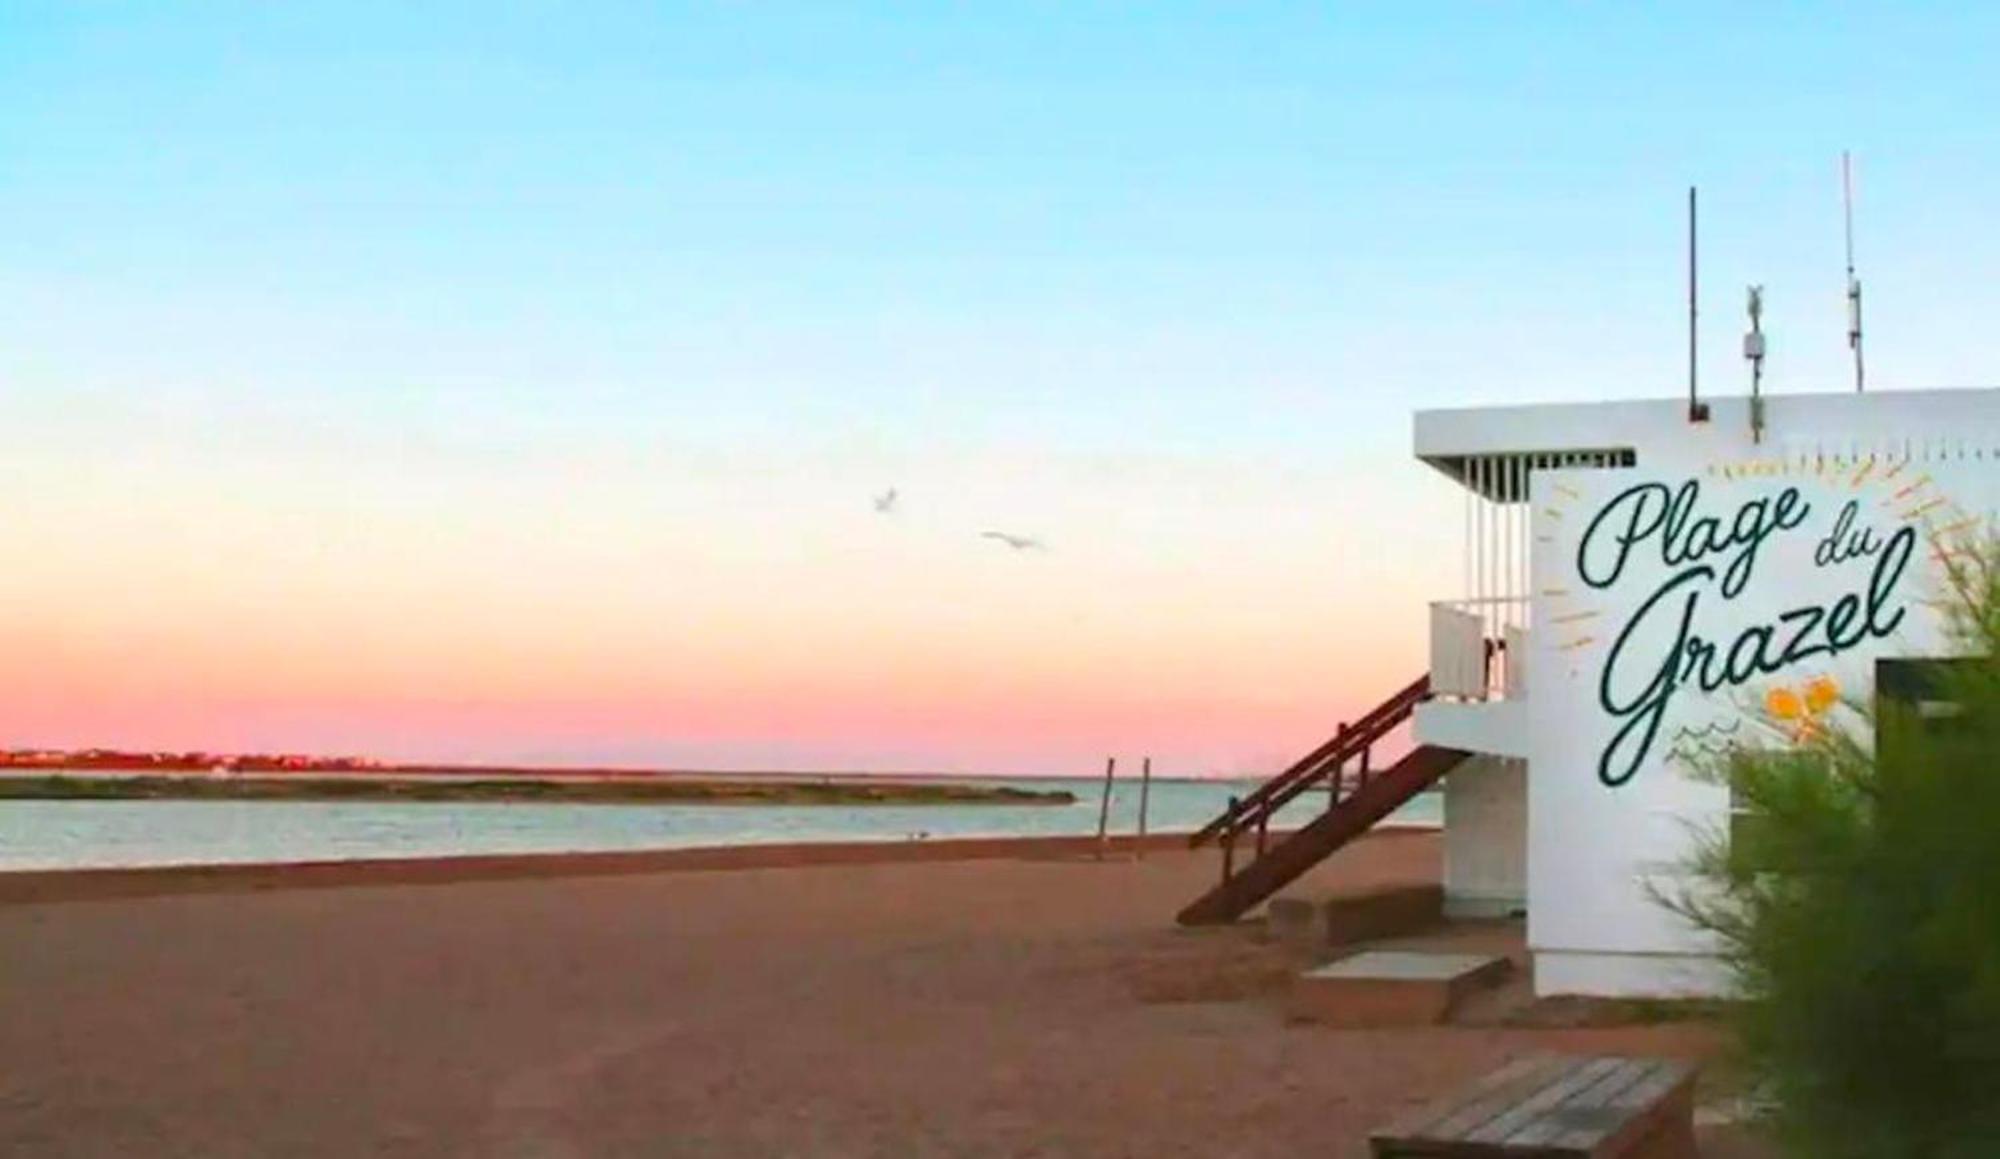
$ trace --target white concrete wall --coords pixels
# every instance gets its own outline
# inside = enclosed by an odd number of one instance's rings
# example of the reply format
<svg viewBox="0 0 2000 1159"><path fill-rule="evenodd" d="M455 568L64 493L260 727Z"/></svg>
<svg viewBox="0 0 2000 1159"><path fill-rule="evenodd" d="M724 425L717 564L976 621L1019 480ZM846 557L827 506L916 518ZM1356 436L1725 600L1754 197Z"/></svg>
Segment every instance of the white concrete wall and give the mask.
<svg viewBox="0 0 2000 1159"><path fill-rule="evenodd" d="M1436 700L1420 704L1416 708L1413 725L1416 742L1497 756L1524 758L1530 756L1527 703L1524 699L1468 702Z"/></svg>
<svg viewBox="0 0 2000 1159"><path fill-rule="evenodd" d="M1657 903L1655 894L1684 886L1683 867L1700 837L1727 823L1728 791L1698 776L1704 750L1740 741L1777 745L1795 743L1761 711L1773 689L1800 691L1814 680L1831 680L1843 697L1870 700L1877 658L1937 654L1946 648L1937 600L1945 593L1937 549L1956 550L1990 532L2000 511L2000 394L1988 394L1984 422L1941 433L1944 418L1966 419L1960 402L1929 416L1919 395L1893 425L1845 432L1821 426L1832 452L1777 427L1761 452L1715 462L1688 457L1706 440L1644 442L1635 470L1546 472L1534 484L1537 530L1531 663L1536 683L1528 699L1530 941L1542 994L1663 995L1713 991L1725 980L1703 957L1709 943ZM1652 523L1632 489L1658 483L1662 497L1693 482L1695 499L1681 525L1683 546L1712 518L1719 538L1789 508L1796 521L1759 541L1740 589L1729 590L1730 568L1746 554L1740 542L1698 557L1662 555L1667 521L1623 550L1618 541ZM1845 513L1849 532L1868 531L1876 549L1840 560L1821 550ZM1733 657L1740 672L1705 688L1694 663L1704 642L1715 648L1705 670L1720 677ZM1861 721L1835 706L1824 723L1860 727ZM1844 648L1824 649L1829 631L1850 641Z"/></svg>
<svg viewBox="0 0 2000 1159"><path fill-rule="evenodd" d="M1935 654L1945 647L1932 601L1942 585L1934 539L1951 549L2000 527L2000 390L1775 396L1769 399L1764 436L1753 441L1747 399L1712 399L1709 423L1689 424L1684 400L1429 412L1416 416L1417 454L1448 472L1462 456L1630 449L1638 462L1631 469L1537 471L1533 478L1532 588L1527 654L1533 678L1520 747L1529 757L1525 782L1509 800L1506 766L1489 758L1446 786L1446 891L1467 900L1504 893L1512 852L1521 848L1508 823L1525 801L1525 879L1538 991L1545 994L1668 995L1717 992L1727 981L1702 938L1653 901L1654 889L1672 890L1700 832L1727 822L1727 791L1696 776L1700 747L1760 735L1764 743L1788 743L1786 736L1759 734L1759 707L1772 689L1830 677L1847 697L1871 697L1874 661L1885 656ZM1675 490L1693 480L1699 491L1681 538L1707 516L1726 540L1738 519L1766 517L1789 489L1798 523L1763 539L1742 590L1721 595L1722 573L1742 550L1734 544L1701 559L1663 559L1655 536L1639 541L1617 577L1599 587L1579 572L1579 551L1590 521L1628 487L1651 482ZM1845 597L1864 610L1886 540L1908 525L1915 547L1901 577L1875 600L1879 618L1896 626L1837 652L1782 657L1800 608L1821 608L1820 633ZM1765 630L1773 632L1772 662L1712 689L1664 657L1692 637L1715 643L1720 662L1739 638L1754 658ZM1855 529L1872 529L1876 551L1830 562L1814 556L1851 500ZM1655 680L1666 681L1657 734L1643 747L1619 730L1642 712L1611 710L1641 701ZM1630 764L1613 761L1615 786L1601 776L1606 749L1616 741ZM1606 579L1603 552L1616 541L1599 531L1596 579ZM1458 721L1422 721L1434 731ZM1716 572L1683 575L1705 563Z"/></svg>
<svg viewBox="0 0 2000 1159"><path fill-rule="evenodd" d="M1536 991L1543 995L1587 995L1605 997L1700 998L1724 994L1729 990L1729 976L1720 961L1709 955L1689 954L1570 952L1538 948L1533 956Z"/></svg>
<svg viewBox="0 0 2000 1159"><path fill-rule="evenodd" d="M1507 916L1525 909L1527 897L1527 810L1525 761L1478 755L1448 774L1443 789L1445 910L1448 916L1481 917Z"/></svg>

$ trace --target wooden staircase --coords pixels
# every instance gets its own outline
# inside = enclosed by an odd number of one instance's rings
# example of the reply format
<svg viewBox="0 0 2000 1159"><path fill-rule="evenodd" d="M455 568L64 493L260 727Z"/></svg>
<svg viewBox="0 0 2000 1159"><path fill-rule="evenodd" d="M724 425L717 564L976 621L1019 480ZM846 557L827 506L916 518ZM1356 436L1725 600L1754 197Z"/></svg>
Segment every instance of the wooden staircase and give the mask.
<svg viewBox="0 0 2000 1159"><path fill-rule="evenodd" d="M1372 747L1409 718L1430 693L1428 676L1403 688L1357 722L1342 725L1335 736L1240 801L1232 798L1228 810L1190 838L1191 848L1213 840L1222 848L1222 882L1180 912L1177 920L1185 926L1230 922L1278 891L1433 784L1470 754L1461 750L1427 745L1416 747L1387 770L1370 770ZM1279 809L1315 787L1328 794L1328 810L1312 822L1272 845L1268 840L1269 822ZM1238 872L1235 866L1235 843L1241 836L1254 833L1255 858Z"/></svg>

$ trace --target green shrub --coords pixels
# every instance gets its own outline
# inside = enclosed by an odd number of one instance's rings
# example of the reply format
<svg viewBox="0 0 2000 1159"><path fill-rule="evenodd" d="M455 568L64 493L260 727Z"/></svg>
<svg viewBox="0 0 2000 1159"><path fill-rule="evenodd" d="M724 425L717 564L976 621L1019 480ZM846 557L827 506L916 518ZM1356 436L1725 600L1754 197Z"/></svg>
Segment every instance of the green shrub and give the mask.
<svg viewBox="0 0 2000 1159"><path fill-rule="evenodd" d="M1706 838L1692 864L1694 884L1664 901L1717 938L1741 990L1732 1009L1743 1064L1769 1106L1774 1134L1789 1155L1813 1159L1990 1159L2000 1155L2000 657L2000 570L1989 557L1959 566L1954 625L1969 659L1940 674L1937 698L1960 706L1951 717L1928 717L1886 700L1868 713L1874 727L1868 737L1833 731L1785 750L1742 748L1716 759L1709 772L1728 781L1736 815L1729 833Z"/></svg>

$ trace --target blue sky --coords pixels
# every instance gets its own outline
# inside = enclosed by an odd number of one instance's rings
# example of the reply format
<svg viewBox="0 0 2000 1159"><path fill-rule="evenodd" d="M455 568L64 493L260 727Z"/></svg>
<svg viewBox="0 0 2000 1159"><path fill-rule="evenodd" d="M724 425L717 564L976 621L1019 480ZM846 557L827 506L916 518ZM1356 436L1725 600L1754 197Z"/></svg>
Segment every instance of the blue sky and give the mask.
<svg viewBox="0 0 2000 1159"><path fill-rule="evenodd" d="M1060 637L1096 585L1126 583L1157 594L1090 649L1132 648L1155 669L1201 666L1166 642L1226 591L1277 606L1333 646L1358 624L1382 664L1418 662L1422 595L1451 595L1450 494L1407 459L1413 407L1678 393L1683 382L1682 198L1703 189L1706 383L1740 391L1741 287L1765 282L1773 391L1844 387L1838 153L1856 152L1873 382L1885 387L1982 384L1995 377L1983 323L1996 313L2000 13L1981 6L1467 5L1079 6L87 5L0 4L0 419L21 451L5 475L49 564L12 594L20 622L120 637L147 624L214 621L200 641L277 631L231 619L256 585L273 618L375 600L383 618L415 616L451 594L492 599L492 640L529 615L611 637L653 608L643 587L480 578L545 559L558 573L601 576L610 542L655 536L619 567L710 567L713 591L664 598L694 621L759 622L725 597L785 573L872 583L839 506L898 482L937 538L899 566L963 583L993 618L937 671L993 670L1004 624ZM457 754L681 756L674 733L534 734L487 745L481 725L401 727L444 711L418 694L354 709L346 684L246 706L232 681L312 643L225 657L176 712L233 736ZM1248 716L1188 762L1261 759L1371 694L1367 682L1300 663L1258 694L1293 716ZM910 751L886 740L771 738L775 709L695 755L928 763L962 751L1055 766L1074 756L939 735ZM1065 580L987 590L960 532L1002 518L1106 553ZM248 574L182 574L112 623L82 610L88 581L141 543L243 553ZM88 655L36 734L162 732ZM523 714L594 701L606 670L635 720L655 685L587 648L572 657L573 693L506 691ZM461 537L375 587L305 582L284 561L414 559L443 529ZM732 658L745 696L790 704L817 694L804 657L764 663L753 648ZM945 614L901 580L896 599L863 614L885 636L936 634ZM1198 646L1224 664L1234 636L1217 620ZM1012 731L1003 697L966 716ZM1260 644L1236 659L1248 672L1276 655ZM541 523L506 512L549 502Z"/></svg>

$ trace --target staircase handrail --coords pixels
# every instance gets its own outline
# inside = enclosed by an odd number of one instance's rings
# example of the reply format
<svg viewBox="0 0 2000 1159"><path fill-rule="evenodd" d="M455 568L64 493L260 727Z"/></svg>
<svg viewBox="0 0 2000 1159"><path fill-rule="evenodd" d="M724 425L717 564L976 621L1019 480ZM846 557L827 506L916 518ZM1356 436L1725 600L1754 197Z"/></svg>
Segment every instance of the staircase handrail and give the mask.
<svg viewBox="0 0 2000 1159"><path fill-rule="evenodd" d="M1397 692L1354 723L1343 724L1333 737L1224 811L1190 838L1190 847L1199 847L1203 842L1235 834L1267 819L1277 810L1323 778L1331 768L1335 771L1407 719L1430 694L1430 678L1426 674Z"/></svg>

